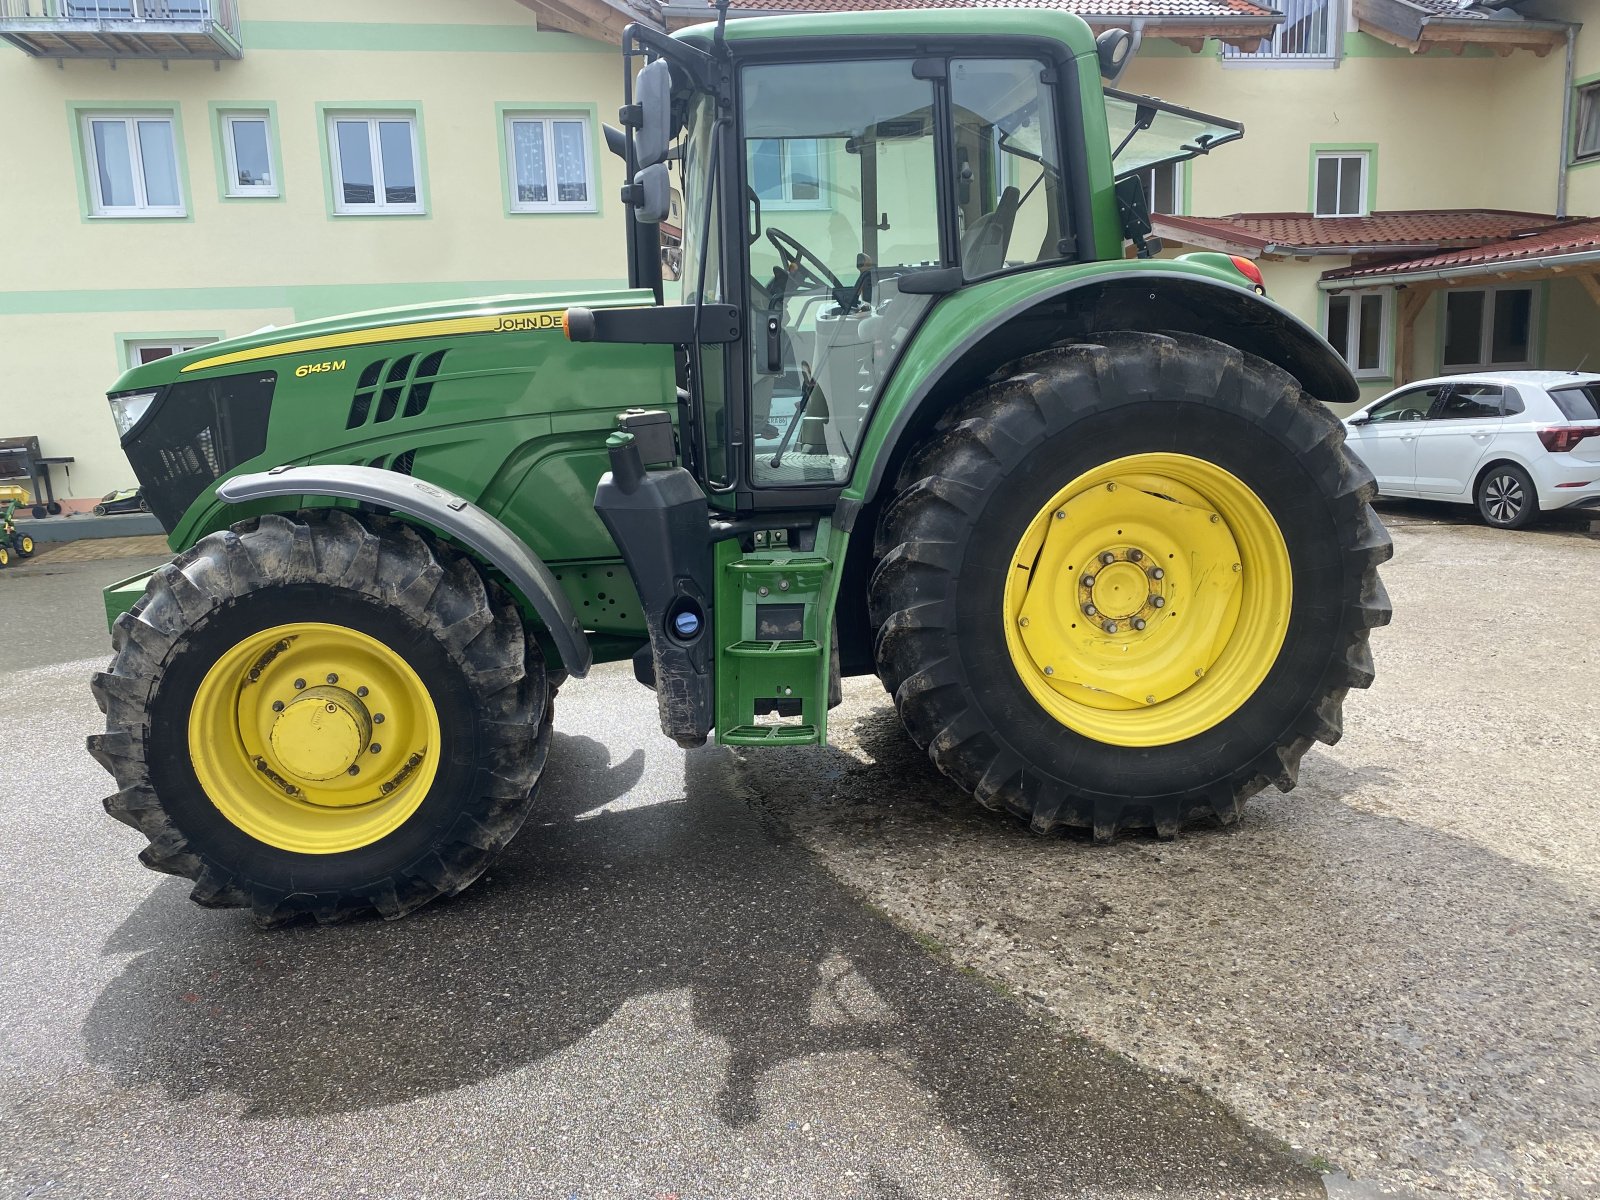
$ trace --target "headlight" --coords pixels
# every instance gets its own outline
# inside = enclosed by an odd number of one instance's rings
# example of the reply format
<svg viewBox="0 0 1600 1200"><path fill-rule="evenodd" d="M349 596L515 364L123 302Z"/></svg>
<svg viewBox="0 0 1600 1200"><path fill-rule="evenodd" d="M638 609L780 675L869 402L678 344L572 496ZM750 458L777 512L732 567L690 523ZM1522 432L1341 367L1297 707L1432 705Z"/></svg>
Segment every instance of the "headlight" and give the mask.
<svg viewBox="0 0 1600 1200"><path fill-rule="evenodd" d="M159 393L155 391L117 396L109 398L114 419L120 436L125 436L131 429L145 414Z"/></svg>

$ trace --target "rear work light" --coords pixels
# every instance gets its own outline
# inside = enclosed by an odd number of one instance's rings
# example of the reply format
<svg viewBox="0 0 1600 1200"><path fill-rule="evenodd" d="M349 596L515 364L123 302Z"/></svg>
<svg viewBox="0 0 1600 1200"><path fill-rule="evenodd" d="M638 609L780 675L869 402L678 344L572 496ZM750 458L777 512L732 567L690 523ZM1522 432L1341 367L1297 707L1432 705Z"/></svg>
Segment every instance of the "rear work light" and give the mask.
<svg viewBox="0 0 1600 1200"><path fill-rule="evenodd" d="M1230 258L1235 268L1253 284L1258 294L1265 295L1264 277L1258 266L1251 260L1242 256L1232 255Z"/></svg>
<svg viewBox="0 0 1600 1200"><path fill-rule="evenodd" d="M1566 453L1572 450L1583 440L1590 437L1600 437L1600 426L1581 426L1577 427L1554 427L1537 430L1537 435L1547 451L1554 453Z"/></svg>

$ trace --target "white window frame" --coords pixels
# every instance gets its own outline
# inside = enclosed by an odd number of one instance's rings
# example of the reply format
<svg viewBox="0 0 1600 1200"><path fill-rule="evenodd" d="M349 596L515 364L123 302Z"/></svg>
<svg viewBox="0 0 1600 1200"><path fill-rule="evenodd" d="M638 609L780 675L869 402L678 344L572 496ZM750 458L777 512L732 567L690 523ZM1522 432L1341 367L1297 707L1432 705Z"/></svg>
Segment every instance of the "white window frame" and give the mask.
<svg viewBox="0 0 1600 1200"><path fill-rule="evenodd" d="M156 337L132 339L123 342L127 359L126 365L129 369L142 365L139 352L148 349L169 349L173 355L203 346L214 344L221 339L213 337L182 339Z"/></svg>
<svg viewBox="0 0 1600 1200"><path fill-rule="evenodd" d="M1541 288L1526 283L1498 285L1480 288L1454 288L1441 292L1441 322L1438 349L1441 374L1457 374L1478 371L1533 368L1538 355L1535 338L1539 328ZM1525 360L1491 362L1495 308L1500 292L1525 291L1530 293L1527 336L1528 356ZM1448 296L1475 292L1484 294L1483 319L1480 331L1478 361L1471 363L1445 363L1444 358L1449 339L1448 316Z"/></svg>
<svg viewBox="0 0 1600 1200"><path fill-rule="evenodd" d="M421 215L426 213L424 176L419 141L419 121L415 109L397 109L373 111L327 111L325 117L334 214L348 216L395 215ZM408 124L414 177L418 198L413 202L387 202L378 124L385 121L402 121ZM344 198L344 178L338 138L337 122L366 122L374 181L374 202L364 204L347 202Z"/></svg>
<svg viewBox="0 0 1600 1200"><path fill-rule="evenodd" d="M121 110L105 111L84 111L79 114L80 130L91 217L103 217L146 219L181 218L188 216L186 203L177 113L169 109L142 111ZM106 204L102 196L93 127L95 122L116 122L125 124L129 147L131 179L136 201L133 206L115 206ZM164 122L168 126L179 203L175 206L153 206L148 203L142 147L139 140L137 126L140 121Z"/></svg>
<svg viewBox="0 0 1600 1200"><path fill-rule="evenodd" d="M504 131L510 211L514 213L559 213L563 212L592 213L598 211L597 185L598 181L590 116L586 111L566 111L520 110L504 114ZM543 202L520 200L516 158L515 123L541 122L550 199ZM556 173L555 141L553 123L558 121L581 123L585 158L584 171L587 199L583 201L562 201L555 198L560 190Z"/></svg>
<svg viewBox="0 0 1600 1200"><path fill-rule="evenodd" d="M1600 159L1600 81L1577 86L1574 129L1573 162L1587 162ZM1595 135L1594 144L1585 150L1582 140L1586 127L1592 129Z"/></svg>
<svg viewBox="0 0 1600 1200"><path fill-rule="evenodd" d="M1313 8L1318 0L1261 0L1264 6L1285 14L1286 20L1275 27L1271 37L1262 40L1265 44L1264 48L1253 51L1242 50L1225 44L1222 49L1223 65L1327 67L1336 66L1341 55L1345 0L1324 0L1327 25L1326 36L1327 50L1322 53L1284 49L1286 34L1297 11Z"/></svg>
<svg viewBox="0 0 1600 1200"><path fill-rule="evenodd" d="M1394 288L1381 288L1343 291L1337 295L1350 301L1350 310L1346 325L1346 342L1344 346L1334 345L1358 380L1377 380L1393 378L1393 325L1395 294ZM1360 360L1360 310L1362 297L1374 295L1380 297L1382 304L1380 320L1378 367L1361 369L1357 365ZM1326 339L1329 334L1329 315L1334 293L1324 291L1321 312L1321 330Z"/></svg>
<svg viewBox="0 0 1600 1200"><path fill-rule="evenodd" d="M271 114L266 110L227 110L221 114L224 157L227 174L227 196L231 198L250 198L277 197L281 194L279 184L279 167L274 152ZM270 180L268 184L245 185L238 182L238 168L234 128L235 122L259 122L264 126L268 169Z"/></svg>
<svg viewBox="0 0 1600 1200"><path fill-rule="evenodd" d="M1136 173L1144 185L1148 204L1152 215L1188 215L1184 210L1184 189L1188 164L1182 161L1153 165L1141 169ZM1173 174L1173 187L1174 209L1168 213L1160 213L1154 206L1155 191L1154 184L1155 171L1170 168Z"/></svg>
<svg viewBox="0 0 1600 1200"><path fill-rule="evenodd" d="M1314 158L1311 184L1313 215L1317 217L1348 217L1369 215L1368 197L1372 156L1369 150L1340 150L1316 151ZM1321 165L1324 161L1358 159L1360 164L1358 195L1358 210L1352 213L1340 212L1323 212L1318 207L1320 188ZM1345 169L1341 165L1338 169L1340 183ZM1336 200L1341 189L1336 186L1335 191Z"/></svg>
<svg viewBox="0 0 1600 1200"><path fill-rule="evenodd" d="M757 138L749 141L777 141L780 146L780 178L785 195L778 199L761 198L760 202L763 212L774 211L821 211L831 209L833 205L830 196L830 184L824 152L824 138ZM791 187L793 176L786 166L788 154L788 143L794 141L811 141L815 146L818 182L818 196L814 199L793 199Z"/></svg>

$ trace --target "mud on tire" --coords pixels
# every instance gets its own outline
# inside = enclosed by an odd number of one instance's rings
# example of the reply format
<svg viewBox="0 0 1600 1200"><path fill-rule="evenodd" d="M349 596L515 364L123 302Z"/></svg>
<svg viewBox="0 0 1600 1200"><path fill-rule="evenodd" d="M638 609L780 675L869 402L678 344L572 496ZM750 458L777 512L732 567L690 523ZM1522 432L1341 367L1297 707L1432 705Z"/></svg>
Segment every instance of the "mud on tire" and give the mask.
<svg viewBox="0 0 1600 1200"><path fill-rule="evenodd" d="M276 924L307 914L328 923L373 910L391 920L472 883L522 826L548 750L551 717L543 662L507 592L484 579L470 561L395 519L321 509L294 517L263 515L206 537L153 575L144 596L113 625L113 662L93 680L93 691L107 721L106 732L88 738L89 751L114 776L118 790L103 801L108 813L150 839L139 858L148 868L194 880L191 898L207 907L249 907L259 923ZM394 832L358 849L328 854L295 853L258 841L228 821L198 783L188 750L189 707L200 678L226 646L277 622L319 620L358 629L400 652L428 688L443 732L440 766L420 806Z"/></svg>
<svg viewBox="0 0 1600 1200"><path fill-rule="evenodd" d="M1128 332L1100 335L1096 343L1061 346L1026 357L952 411L906 462L876 530L870 600L877 668L907 730L941 771L987 806L1016 814L1042 834L1064 826L1090 829L1098 840L1141 828L1171 836L1194 817L1234 821L1244 800L1269 783L1288 792L1310 744L1338 740L1346 691L1372 683L1369 631L1388 622L1391 610L1376 568L1392 554L1390 538L1369 507L1375 489L1369 472L1344 451L1342 424L1283 370L1208 338ZM1029 694L1006 647L1001 594L1022 529L1056 489L1103 463L1141 453L1181 453L1220 464L1258 493L1282 531L1292 573L1293 595L1284 642L1264 680L1232 715L1198 734L1167 745L1114 745L1082 735L1056 720Z"/></svg>

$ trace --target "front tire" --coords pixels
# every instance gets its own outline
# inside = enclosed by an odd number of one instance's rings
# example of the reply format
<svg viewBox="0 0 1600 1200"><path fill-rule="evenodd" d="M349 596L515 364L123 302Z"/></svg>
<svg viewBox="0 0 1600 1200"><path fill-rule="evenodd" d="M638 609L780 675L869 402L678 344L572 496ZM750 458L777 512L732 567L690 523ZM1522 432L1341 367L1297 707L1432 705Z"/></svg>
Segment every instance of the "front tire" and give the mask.
<svg viewBox="0 0 1600 1200"><path fill-rule="evenodd" d="M1010 810L1043 834L1061 826L1091 829L1098 840L1135 828L1171 835L1197 815L1233 821L1243 800L1268 783L1289 791L1311 742L1338 740L1345 691L1371 684L1369 630L1388 621L1391 610L1375 569L1393 550L1370 506L1372 476L1343 449L1343 426L1285 372L1222 344L1197 336L1120 333L1032 355L957 408L906 464L879 525L871 599L877 665L909 733L943 772L987 806Z"/></svg>
<svg viewBox="0 0 1600 1200"><path fill-rule="evenodd" d="M472 883L526 819L551 733L544 668L513 601L471 564L401 522L324 510L289 519L270 514L209 536L154 574L144 597L114 624L112 664L92 685L108 728L89 739L89 751L114 775L119 790L105 799L107 812L149 837L143 864L196 882L190 897L206 907L248 906L260 923L275 924L306 914L330 923L373 909L390 920Z"/></svg>
<svg viewBox="0 0 1600 1200"><path fill-rule="evenodd" d="M1518 530L1526 527L1537 517L1539 510L1537 493L1530 476L1518 466L1507 462L1491 468L1480 480L1477 488L1476 505L1483 520L1492 527L1509 530Z"/></svg>
<svg viewBox="0 0 1600 1200"><path fill-rule="evenodd" d="M22 557L31 557L35 549L34 539L28 534L21 534L16 538L15 545L18 554Z"/></svg>

